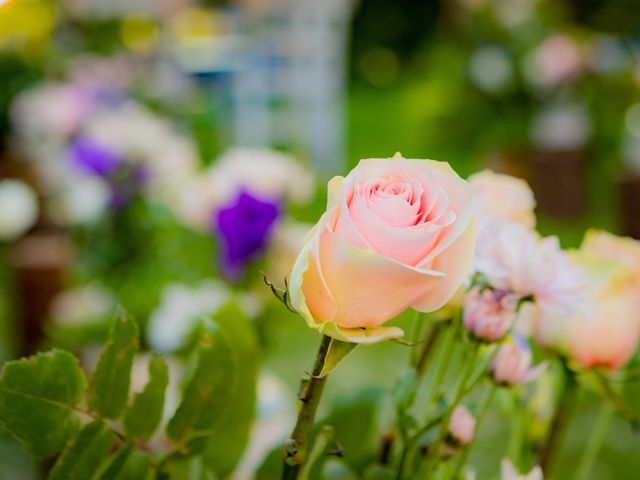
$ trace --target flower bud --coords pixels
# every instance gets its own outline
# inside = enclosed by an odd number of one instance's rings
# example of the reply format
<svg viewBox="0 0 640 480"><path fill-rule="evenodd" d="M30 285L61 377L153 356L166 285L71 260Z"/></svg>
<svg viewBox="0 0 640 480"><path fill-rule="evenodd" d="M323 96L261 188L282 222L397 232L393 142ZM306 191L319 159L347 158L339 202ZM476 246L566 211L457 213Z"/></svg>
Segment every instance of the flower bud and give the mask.
<svg viewBox="0 0 640 480"><path fill-rule="evenodd" d="M516 317L517 296L504 290L497 290L476 286L469 291L464 302L464 325L477 339L492 342L498 341L509 331Z"/></svg>
<svg viewBox="0 0 640 480"><path fill-rule="evenodd" d="M457 445L467 445L473 440L475 432L476 422L475 418L466 407L458 405L454 410L448 426L450 436Z"/></svg>
<svg viewBox="0 0 640 480"><path fill-rule="evenodd" d="M528 382L536 378L548 365L544 363L532 368L532 355L529 346L524 338L514 334L513 341L507 341L502 344L492 362L491 367L493 374L494 381L499 384L508 385L516 385Z"/></svg>

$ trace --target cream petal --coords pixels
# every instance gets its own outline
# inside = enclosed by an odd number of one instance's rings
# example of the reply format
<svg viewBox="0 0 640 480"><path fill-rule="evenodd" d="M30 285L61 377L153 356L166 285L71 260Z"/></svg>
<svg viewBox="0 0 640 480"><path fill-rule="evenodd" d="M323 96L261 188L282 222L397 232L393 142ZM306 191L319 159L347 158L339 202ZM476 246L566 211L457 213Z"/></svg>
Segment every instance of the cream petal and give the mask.
<svg viewBox="0 0 640 480"><path fill-rule="evenodd" d="M376 327L395 317L418 299L427 296L430 291L439 289L439 284L447 279L438 272L416 269L393 261L374 252L355 248L328 229L319 235L320 265L323 276L337 306L337 311L333 322L339 326L347 328L360 327ZM444 299L443 304L449 299Z"/></svg>
<svg viewBox="0 0 640 480"><path fill-rule="evenodd" d="M404 331L398 327L355 328L345 328L339 327L332 322L326 322L318 328L324 334L341 341L362 344L372 344L387 340L404 337Z"/></svg>
<svg viewBox="0 0 640 480"><path fill-rule="evenodd" d="M446 276L438 280L434 288L421 297L410 306L416 310L422 312L431 312L443 307L456 292L470 271L475 251L476 235L475 221L473 219L465 230L450 246L434 259L431 265L432 269L441 272L446 272Z"/></svg>

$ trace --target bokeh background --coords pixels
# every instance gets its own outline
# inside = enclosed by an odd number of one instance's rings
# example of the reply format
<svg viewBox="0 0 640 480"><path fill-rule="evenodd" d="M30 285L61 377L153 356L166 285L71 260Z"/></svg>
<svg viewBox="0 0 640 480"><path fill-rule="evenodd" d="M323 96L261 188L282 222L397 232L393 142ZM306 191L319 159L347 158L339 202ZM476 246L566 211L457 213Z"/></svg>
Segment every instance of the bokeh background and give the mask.
<svg viewBox="0 0 640 480"><path fill-rule="evenodd" d="M196 188L186 180L177 187L174 180L214 167L230 148L273 149L293 155L316 177L303 201L291 203L287 214L298 222L313 222L323 210L325 180L345 172L362 158L391 156L398 150L407 158L431 158L450 162L463 176L486 167L527 179L536 193L539 232L558 235L564 247L577 246L586 228L598 227L640 239L640 7L635 0L129 0L0 0L0 221L0 357L2 361L55 345L71 349L89 360L106 335L106 322L116 304L122 305L145 326L160 316L192 316L205 309L218 288L205 283L229 277L216 265L219 247L211 231L191 228L183 199ZM346 427L346 418L359 422L342 433L356 447L363 431L385 421L370 418L371 407L393 383L409 352L399 344L387 344L358 349L329 382L326 411ZM265 388L265 399L276 386L292 396L304 365L310 365L317 338L300 320L261 295L259 274L229 281L230 289L248 295L242 302L250 309L255 303L265 365L272 381ZM131 156L162 158L160 169L169 181L151 187L140 203L131 192L145 183L146 171L119 172L105 205L104 188L85 181L63 156L87 146L76 141L88 132L97 131L102 142L131 146ZM623 421L615 421L592 479L635 479L640 468L640 440ZM510 427L501 412L503 398L484 424L471 459L480 479L496 477ZM0 479L37 479L47 469L26 457L5 431L0 429ZM572 466L589 431L595 407L589 393L583 395L556 477L571 479ZM640 409L640 391L632 382L626 387ZM162 198L175 187L180 196ZM117 199L128 205L123 209L113 207ZM94 120L105 111L116 116Z"/></svg>

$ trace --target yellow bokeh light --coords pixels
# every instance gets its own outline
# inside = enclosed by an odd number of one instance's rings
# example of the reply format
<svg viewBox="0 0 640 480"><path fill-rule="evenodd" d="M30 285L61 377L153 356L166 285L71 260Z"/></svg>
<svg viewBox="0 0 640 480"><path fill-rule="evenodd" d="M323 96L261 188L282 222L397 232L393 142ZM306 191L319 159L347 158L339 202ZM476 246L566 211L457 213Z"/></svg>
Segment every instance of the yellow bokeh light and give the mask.
<svg viewBox="0 0 640 480"><path fill-rule="evenodd" d="M149 51L155 45L158 35L158 29L156 23L151 19L147 17L137 16L130 16L123 19L120 29L120 34L123 44L128 48L135 51Z"/></svg>

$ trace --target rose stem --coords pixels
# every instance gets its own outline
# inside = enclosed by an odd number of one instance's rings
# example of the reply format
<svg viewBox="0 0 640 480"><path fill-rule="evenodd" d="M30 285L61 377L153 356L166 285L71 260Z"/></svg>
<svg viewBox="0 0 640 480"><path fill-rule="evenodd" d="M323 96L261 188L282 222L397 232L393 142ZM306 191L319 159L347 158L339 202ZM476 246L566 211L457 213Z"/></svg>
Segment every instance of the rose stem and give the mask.
<svg viewBox="0 0 640 480"><path fill-rule="evenodd" d="M577 385L572 373L563 361L563 374L565 381L565 386L563 394L556 409L552 422L551 427L541 451L540 458L540 465L545 475L551 478L551 468L556 451L560 446L571 415L574 409L577 391Z"/></svg>
<svg viewBox="0 0 640 480"><path fill-rule="evenodd" d="M416 361L415 366L419 376L424 369L428 359L429 359L430 355L433 350L437 340L442 332L442 322L437 322L432 328L427 338L423 349Z"/></svg>
<svg viewBox="0 0 640 480"><path fill-rule="evenodd" d="M445 336L442 341L441 352L438 364L438 368L434 382L430 390L429 397L426 403L429 410L424 423L428 424L430 420L432 406L440 389L441 384L444 379L451 357L453 349L453 344L458 327L459 322L457 316L450 321ZM413 463L413 456L415 448L415 442L419 439L415 439L407 443L404 448L401 455L397 476L396 478L399 480L403 478L405 467Z"/></svg>
<svg viewBox="0 0 640 480"><path fill-rule="evenodd" d="M487 391L476 416L476 422L475 435L476 439L481 424L491 402L497 386L492 382ZM461 454L452 478L457 479L463 468L466 464L473 444L472 443L463 447Z"/></svg>
<svg viewBox="0 0 640 480"><path fill-rule="evenodd" d="M525 410L521 406L521 401L520 396L514 393L512 396L513 404L513 414L515 417L511 431L511 432L507 454L507 458L511 459L514 466L518 469L520 466L523 438L526 432L526 425Z"/></svg>
<svg viewBox="0 0 640 480"><path fill-rule="evenodd" d="M286 443L282 479L285 480L296 479L305 460L316 413L327 378L327 375L320 377L332 338L323 334L312 372L308 382L305 378L301 381L300 392L301 403L295 427Z"/></svg>
<svg viewBox="0 0 640 480"><path fill-rule="evenodd" d="M432 446L428 447L430 456L426 464L426 475L418 478L430 478L431 472L437 459L439 449L448 432L448 426L452 416L453 412L464 396L468 379L472 372L477 360L479 350L479 345L475 343L472 346L472 353L465 349L464 361L459 383L454 396L453 402L449 405L441 423L439 434Z"/></svg>
<svg viewBox="0 0 640 480"><path fill-rule="evenodd" d="M589 440L581 458L576 479L579 480L588 480L593 465L604 442L614 410L612 406L606 401L602 406L597 420L589 436Z"/></svg>

